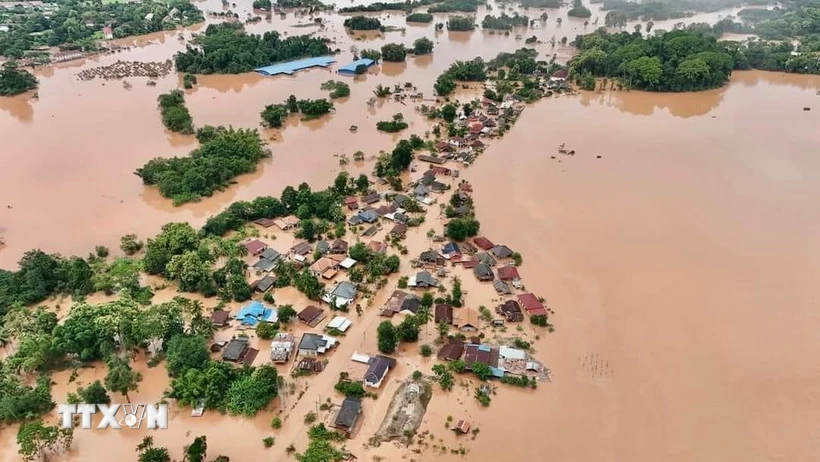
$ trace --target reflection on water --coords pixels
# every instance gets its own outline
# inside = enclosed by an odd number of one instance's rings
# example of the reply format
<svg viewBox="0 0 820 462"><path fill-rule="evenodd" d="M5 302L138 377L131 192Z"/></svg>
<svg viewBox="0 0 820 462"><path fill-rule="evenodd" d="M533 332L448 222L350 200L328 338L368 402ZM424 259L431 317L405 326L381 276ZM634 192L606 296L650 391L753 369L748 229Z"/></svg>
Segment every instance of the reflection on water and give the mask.
<svg viewBox="0 0 820 462"><path fill-rule="evenodd" d="M0 97L0 111L5 111L13 117L21 122L26 123L32 122L34 113L33 104L36 100L33 96L35 92L26 92L26 93L11 97Z"/></svg>

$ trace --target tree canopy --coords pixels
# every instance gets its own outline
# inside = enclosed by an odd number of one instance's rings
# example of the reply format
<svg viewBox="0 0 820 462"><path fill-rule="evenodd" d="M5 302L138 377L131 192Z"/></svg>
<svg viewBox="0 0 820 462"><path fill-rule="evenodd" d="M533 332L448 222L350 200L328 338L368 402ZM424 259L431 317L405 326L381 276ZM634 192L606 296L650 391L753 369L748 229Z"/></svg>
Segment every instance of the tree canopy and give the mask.
<svg viewBox="0 0 820 462"><path fill-rule="evenodd" d="M13 96L37 88L38 82L36 78L29 72L23 69L18 68L15 61L11 60L4 63L0 72L0 96Z"/></svg>
<svg viewBox="0 0 820 462"><path fill-rule="evenodd" d="M346 19L343 24L345 28L353 30L379 30L382 26L381 22L376 18L361 15L357 15Z"/></svg>
<svg viewBox="0 0 820 462"><path fill-rule="evenodd" d="M305 35L287 37L283 39L277 31L269 31L261 35L245 33L241 24L226 22L218 24L212 24L207 27L204 35L199 35L187 46L186 51L177 53L175 57L175 63L178 71L199 74L237 74L251 71L256 68L278 62L330 54L326 40Z"/></svg>
<svg viewBox="0 0 820 462"><path fill-rule="evenodd" d="M185 134L194 134L193 121L189 111L185 105L183 92L179 90L172 90L171 92L159 95L158 100L160 109L162 116L163 123L169 130Z"/></svg>

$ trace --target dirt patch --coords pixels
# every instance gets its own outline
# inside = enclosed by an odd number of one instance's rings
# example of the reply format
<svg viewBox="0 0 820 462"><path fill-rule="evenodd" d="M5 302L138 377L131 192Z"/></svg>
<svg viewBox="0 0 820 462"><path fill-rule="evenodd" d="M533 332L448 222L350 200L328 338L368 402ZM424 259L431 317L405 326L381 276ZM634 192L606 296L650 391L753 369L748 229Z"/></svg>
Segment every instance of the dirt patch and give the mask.
<svg viewBox="0 0 820 462"><path fill-rule="evenodd" d="M402 438L408 438L414 434L421 424L428 404L432 396L432 388L430 384L422 380L416 381L411 380L403 384L395 393L384 419L375 435L370 440L370 444L377 447L380 443Z"/></svg>

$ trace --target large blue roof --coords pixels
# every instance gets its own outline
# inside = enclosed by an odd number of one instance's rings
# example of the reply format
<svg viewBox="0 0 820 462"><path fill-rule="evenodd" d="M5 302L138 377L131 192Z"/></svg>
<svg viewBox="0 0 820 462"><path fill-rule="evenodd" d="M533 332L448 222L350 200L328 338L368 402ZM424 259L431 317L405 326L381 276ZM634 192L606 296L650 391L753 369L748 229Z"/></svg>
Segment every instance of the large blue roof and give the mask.
<svg viewBox="0 0 820 462"><path fill-rule="evenodd" d="M327 56L325 57L316 57L274 64L268 66L257 68L255 71L263 75L270 76L281 74L291 75L295 72L300 70L318 66L321 67L326 67L336 61L331 57Z"/></svg>
<svg viewBox="0 0 820 462"><path fill-rule="evenodd" d="M375 64L374 60L367 58L363 58L354 61L346 65L339 68L336 72L343 73L355 73L356 68L360 65L365 65L367 68Z"/></svg>

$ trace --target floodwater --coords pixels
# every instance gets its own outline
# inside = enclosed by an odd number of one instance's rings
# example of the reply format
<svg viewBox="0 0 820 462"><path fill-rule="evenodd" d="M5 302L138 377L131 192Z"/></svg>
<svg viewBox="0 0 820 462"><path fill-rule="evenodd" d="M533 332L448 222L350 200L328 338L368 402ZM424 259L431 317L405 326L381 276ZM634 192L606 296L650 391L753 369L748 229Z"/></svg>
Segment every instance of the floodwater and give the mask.
<svg viewBox="0 0 820 462"><path fill-rule="evenodd" d="M408 345L377 400L365 401L363 429L347 446L362 460L444 460L459 458L449 450L464 445L469 460L653 461L814 460L820 448L816 422L820 421L820 379L816 275L820 272L820 214L817 210L820 77L742 71L725 88L701 93L657 95L637 92L596 92L542 101L527 108L513 131L490 147L464 175L473 185L483 235L523 253L522 279L529 289L547 298L557 331L549 336L526 327L520 334L535 343L536 356L554 370L553 381L532 392L500 385L489 409L478 408L470 386L457 385L449 395L436 390L420 430L434 434L426 446L364 448L380 423L399 380L417 369L428 372L433 361L419 358ZM397 136L376 133L374 123L400 111L410 118L412 134L429 129L410 107L390 101L369 109L366 102L374 85L411 81L429 95L433 79L452 61L516 48L515 39L478 31L468 34L438 34L434 56L376 69L352 85L352 95L329 118L307 124L294 120L281 132L265 131L275 155L229 190L201 203L175 208L130 173L152 156L184 155L195 142L164 133L154 102L156 95L178 85L178 76L168 76L152 89L136 78L130 91L117 82L78 82L73 75L81 69L118 60L164 59L182 46L171 33L137 39L131 51L41 70L39 101L24 97L0 100L0 132L3 136L1 197L0 227L8 245L0 253L0 264L7 268L31 246L64 253L84 253L99 242L114 246L122 233L152 234L167 220L188 220L198 225L231 201L278 193L286 185L304 181L321 188L339 171L337 155L362 150L370 157L392 146ZM302 417L330 397L339 372L356 368L347 360L353 352L375 352L376 309L367 309L355 322L320 376L296 381L295 390L253 420L208 414L198 420L174 409L168 432L155 432L155 440L180 458L182 446L200 434L207 434L211 458L222 452L233 460L284 459L286 446L306 447ZM262 78L255 75L203 77L187 98L195 123L256 127L262 106L288 96L318 97L320 83L337 75L316 69L285 78ZM136 446L143 433L103 434L78 430L69 460L95 461ZM133 401L158 401L167 383L163 366L151 370L138 363L146 376ZM468 306L492 305L493 289L462 273ZM355 43L360 49L434 33L429 25ZM407 238L411 256L428 247L426 229L441 226L433 207L425 224ZM476 436L457 438L444 427L448 416L467 419L482 431ZM339 41L341 63L350 58L350 42L335 18L326 35ZM248 27L255 31L310 21L291 16ZM53 397L59 402L74 386L58 373ZM280 431L270 430L269 421L280 408L292 414ZM0 430L0 448L14 448L14 429ZM552 18L549 26L534 32L545 41L557 32ZM103 373L92 368L81 372L78 382L92 381ZM277 291L277 303L299 300L291 291ZM281 235L272 243L281 252L292 241ZM271 434L277 439L273 448L264 450L261 440ZM371 160L347 168L352 172L369 171ZM588 363L607 364L607 373L591 372ZM561 143L577 153L570 157L556 152ZM15 460L15 451L3 449L0 461ZM391 290L383 290L371 305L379 307ZM387 24L401 25L400 15L392 14ZM584 28L566 20L561 30ZM555 47L561 60L572 50ZM538 51L552 54L550 44L541 44ZM436 336L432 325L421 341ZM257 363L265 358L264 342Z"/></svg>

